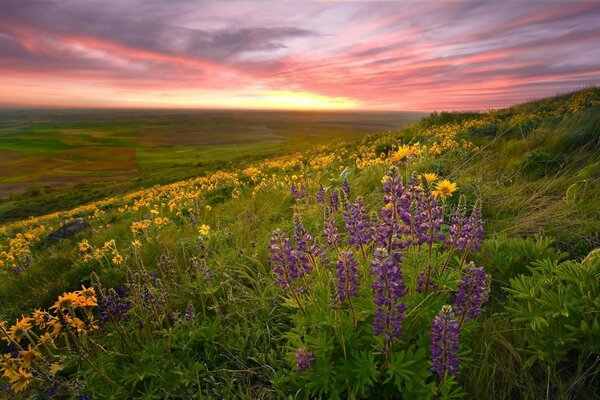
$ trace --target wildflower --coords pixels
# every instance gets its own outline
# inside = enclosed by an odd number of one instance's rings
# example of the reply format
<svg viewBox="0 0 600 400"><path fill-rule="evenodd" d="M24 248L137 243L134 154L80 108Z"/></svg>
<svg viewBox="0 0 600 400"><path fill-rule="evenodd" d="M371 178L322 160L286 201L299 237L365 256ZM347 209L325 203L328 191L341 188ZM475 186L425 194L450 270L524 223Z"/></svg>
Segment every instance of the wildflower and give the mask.
<svg viewBox="0 0 600 400"><path fill-rule="evenodd" d="M345 178L344 181L341 187L342 189L342 190L346 196L346 197L349 201L351 192L350 186L347 180Z"/></svg>
<svg viewBox="0 0 600 400"><path fill-rule="evenodd" d="M30 343L27 350L19 351L19 356L21 360L21 364L23 368L29 368L30 365L32 361L33 360L41 356L41 353L37 351L36 350Z"/></svg>
<svg viewBox="0 0 600 400"><path fill-rule="evenodd" d="M358 297L359 287L360 284L358 278L359 277L358 264L352 252L342 252L339 257L336 266L337 271L336 276L338 280L337 285L337 291L340 302L341 302L350 297Z"/></svg>
<svg viewBox="0 0 600 400"><path fill-rule="evenodd" d="M302 275L304 271L298 268L298 262L289 239L286 234L279 229L274 231L270 241L270 245L269 249L272 255L271 263L277 276L277 282L285 288L291 288L295 280Z"/></svg>
<svg viewBox="0 0 600 400"><path fill-rule="evenodd" d="M483 242L484 234L483 221L481 211L481 202L482 201L478 200L473 207L472 211L468 219L465 227L468 237L468 243L469 251L473 252L477 251Z"/></svg>
<svg viewBox="0 0 600 400"><path fill-rule="evenodd" d="M86 288L86 287L82 285L82 290L75 292L79 297L79 306L84 307L92 306L96 306L97 304L95 293L95 289L92 287Z"/></svg>
<svg viewBox="0 0 600 400"><path fill-rule="evenodd" d="M480 315L482 303L486 300L484 293L486 286L486 273L483 267L475 267L475 263L471 262L469 267L464 270L463 277L459 285L456 296L454 311L457 315L461 317L461 325L464 320L475 318Z"/></svg>
<svg viewBox="0 0 600 400"><path fill-rule="evenodd" d="M15 393L19 393L26 389L29 386L31 378L33 378L33 375L22 368L18 368L17 370L9 369L5 369L4 375L8 380L12 387Z"/></svg>
<svg viewBox="0 0 600 400"><path fill-rule="evenodd" d="M116 265L120 265L122 264L124 259L123 258L119 253L116 253L112 258L112 263Z"/></svg>
<svg viewBox="0 0 600 400"><path fill-rule="evenodd" d="M439 314L432 320L432 330L430 334L431 343L430 348L432 366L431 370L438 373L441 380L445 379L447 372L457 377L459 364L459 359L456 353L459 348L459 325L452 311L452 307L448 305L444 305Z"/></svg>
<svg viewBox="0 0 600 400"><path fill-rule="evenodd" d="M126 292L120 288L115 289L109 289L107 294L104 290L101 290L98 301L99 322L100 326L104 326L108 321L116 322L122 319L127 319L126 314L131 307L131 303Z"/></svg>
<svg viewBox="0 0 600 400"><path fill-rule="evenodd" d="M136 239L131 242L132 246L136 247L137 248L141 247L142 245L142 243L137 239Z"/></svg>
<svg viewBox="0 0 600 400"><path fill-rule="evenodd" d="M207 205L206 204L205 209L207 212L212 210L212 207L209 205Z"/></svg>
<svg viewBox="0 0 600 400"><path fill-rule="evenodd" d="M199 234L202 236L206 236L209 234L210 230L210 226L205 224L202 224L199 228Z"/></svg>
<svg viewBox="0 0 600 400"><path fill-rule="evenodd" d="M343 216L346 223L345 228L349 234L349 244L355 246L357 249L372 242L373 238L373 231L366 210L364 203L361 197L358 197L354 203L349 203L344 209Z"/></svg>
<svg viewBox="0 0 600 400"><path fill-rule="evenodd" d="M337 190L333 189L332 191L331 189L329 201L331 211L334 212L338 210L339 206L339 195Z"/></svg>
<svg viewBox="0 0 600 400"><path fill-rule="evenodd" d="M326 217L324 223L323 234L326 239L329 246L333 246L337 248L341 242L341 236L338 229L335 219L330 215Z"/></svg>
<svg viewBox="0 0 600 400"><path fill-rule="evenodd" d="M469 242L469 229L467 225L465 202L466 201L464 196L460 196L457 208L452 216L450 221L451 223L448 229L448 234L446 240L445 239L446 244L454 246L457 251L462 252Z"/></svg>
<svg viewBox="0 0 600 400"><path fill-rule="evenodd" d="M34 319L27 317L23 317L12 326L10 328L8 331L8 336L12 341L18 342L22 337L26 335L31 328L31 321Z"/></svg>
<svg viewBox="0 0 600 400"><path fill-rule="evenodd" d="M324 202L325 191L322 184L316 194L316 199L317 203L321 204L325 203Z"/></svg>
<svg viewBox="0 0 600 400"><path fill-rule="evenodd" d="M297 348L295 357L296 359L297 371L302 372L308 369L312 368L316 360L312 352L309 351L305 348Z"/></svg>
<svg viewBox="0 0 600 400"><path fill-rule="evenodd" d="M415 236L417 237L418 244L428 243L431 247L436 240L443 240L445 236L441 231L443 223L443 216L441 207L434 196L426 195L422 190L416 189L412 190L416 190L415 195L415 208L412 222Z"/></svg>
<svg viewBox="0 0 600 400"><path fill-rule="evenodd" d="M437 176L435 173L424 173L423 176L427 183L430 184L431 184L436 181L438 177Z"/></svg>
<svg viewBox="0 0 600 400"><path fill-rule="evenodd" d="M87 239L83 239L78 245L80 253L84 253L91 249L91 247Z"/></svg>
<svg viewBox="0 0 600 400"><path fill-rule="evenodd" d="M406 234L410 233L410 229L405 225L410 224L411 217L406 213L410 214L410 205L411 199L409 194L405 192L401 179L397 174L393 178L388 176L383 184L384 196L384 205L380 211L380 219L374 233L374 239L378 246L385 248L388 252L398 249L406 247L409 243L402 238Z"/></svg>
<svg viewBox="0 0 600 400"><path fill-rule="evenodd" d="M402 259L402 255L398 252L389 255L385 248L377 248L374 253L374 258L371 262L372 269L370 273L376 277L372 285L374 292L374 302L377 307L375 311L374 334L377 336L385 333L386 343L383 352L390 352L393 339L401 339L403 316L407 306L401 302L401 298L405 295L405 287L400 266Z"/></svg>
<svg viewBox="0 0 600 400"><path fill-rule="evenodd" d="M456 183L453 183L448 180L443 180L439 182L438 182L435 189L432 193L436 198L439 197L445 198L452 195L457 189L457 187Z"/></svg>
<svg viewBox="0 0 600 400"><path fill-rule="evenodd" d="M295 253L300 268L304 269L304 273L309 273L316 264L315 259L321 254L321 250L316 241L308 232L300 219L298 218L294 222L295 233L294 237L297 251Z"/></svg>
<svg viewBox="0 0 600 400"><path fill-rule="evenodd" d="M72 293L63 293L51 308L52 309L56 309L67 310L71 308L77 307L79 303L79 297L76 293L70 292Z"/></svg>
<svg viewBox="0 0 600 400"><path fill-rule="evenodd" d="M192 301L190 300L187 305L184 317L186 321L190 321L194 319L195 317L195 309Z"/></svg>

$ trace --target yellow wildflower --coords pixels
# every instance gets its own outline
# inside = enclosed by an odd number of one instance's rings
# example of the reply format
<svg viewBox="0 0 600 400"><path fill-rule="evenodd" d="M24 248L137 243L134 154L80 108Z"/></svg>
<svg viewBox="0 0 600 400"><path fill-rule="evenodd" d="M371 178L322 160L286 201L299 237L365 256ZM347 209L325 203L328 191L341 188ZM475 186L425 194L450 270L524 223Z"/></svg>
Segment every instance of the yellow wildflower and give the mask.
<svg viewBox="0 0 600 400"><path fill-rule="evenodd" d="M436 188L432 193L436 198L440 197L444 198L450 196L457 190L457 186L456 183L451 182L448 180L443 180L439 182L438 182L436 186Z"/></svg>
<svg viewBox="0 0 600 400"><path fill-rule="evenodd" d="M118 253L116 253L112 258L112 263L116 265L121 265L123 262L123 257Z"/></svg>
<svg viewBox="0 0 600 400"><path fill-rule="evenodd" d="M201 236L206 236L208 235L210 230L210 226L205 224L202 224L199 228L199 232Z"/></svg>
<svg viewBox="0 0 600 400"><path fill-rule="evenodd" d="M427 173L423 174L424 179L425 177L426 182L430 184L436 181L438 177L437 176L435 173Z"/></svg>
<svg viewBox="0 0 600 400"><path fill-rule="evenodd" d="M27 388L33 375L22 368L17 369L19 370L11 370L9 369L5 370L4 376L7 377L15 393L18 393L22 391Z"/></svg>
<svg viewBox="0 0 600 400"><path fill-rule="evenodd" d="M14 341L18 342L22 337L26 335L31 328L31 322L33 319L29 317L24 317L15 323L9 330L9 338Z"/></svg>

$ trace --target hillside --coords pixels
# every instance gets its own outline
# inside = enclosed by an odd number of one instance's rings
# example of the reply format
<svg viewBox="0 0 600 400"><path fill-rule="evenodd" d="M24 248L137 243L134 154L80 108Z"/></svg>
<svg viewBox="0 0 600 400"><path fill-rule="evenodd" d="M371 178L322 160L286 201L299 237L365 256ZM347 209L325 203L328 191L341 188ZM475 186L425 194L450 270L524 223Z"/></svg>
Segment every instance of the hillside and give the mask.
<svg viewBox="0 0 600 400"><path fill-rule="evenodd" d="M10 222L0 226L0 312L2 367L5 398L213 398L376 398L592 399L600 394L600 280L600 91L596 88L484 113L433 113L405 129L344 138L255 161L240 159L232 168L169 184L142 189L51 214ZM83 218L91 227L56 244L45 237L73 218Z"/></svg>

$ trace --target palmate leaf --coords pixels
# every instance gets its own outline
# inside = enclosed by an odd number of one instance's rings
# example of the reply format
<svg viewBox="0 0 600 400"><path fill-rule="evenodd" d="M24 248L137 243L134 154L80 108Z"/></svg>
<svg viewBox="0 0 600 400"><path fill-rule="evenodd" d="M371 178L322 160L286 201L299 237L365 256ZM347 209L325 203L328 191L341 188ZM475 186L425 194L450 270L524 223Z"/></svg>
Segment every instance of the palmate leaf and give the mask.
<svg viewBox="0 0 600 400"><path fill-rule="evenodd" d="M380 374L377 362L374 355L370 352L360 352L350 359L343 359L339 377L341 382L348 384L354 397L364 398L368 396L371 390Z"/></svg>
<svg viewBox="0 0 600 400"><path fill-rule="evenodd" d="M327 359L319 359L312 368L308 371L310 375L308 377L306 386L311 395L318 398L337 399L339 398L340 389L338 383L335 378L337 374L337 372L333 364Z"/></svg>
<svg viewBox="0 0 600 400"><path fill-rule="evenodd" d="M426 383L427 378L431 377L431 371L429 370L430 364L427 359L427 354L424 347L416 350L412 347L407 350L392 353L388 365L386 373L387 376L384 383L392 382L397 390L403 393L407 392L413 395L425 395L431 392L431 388Z"/></svg>

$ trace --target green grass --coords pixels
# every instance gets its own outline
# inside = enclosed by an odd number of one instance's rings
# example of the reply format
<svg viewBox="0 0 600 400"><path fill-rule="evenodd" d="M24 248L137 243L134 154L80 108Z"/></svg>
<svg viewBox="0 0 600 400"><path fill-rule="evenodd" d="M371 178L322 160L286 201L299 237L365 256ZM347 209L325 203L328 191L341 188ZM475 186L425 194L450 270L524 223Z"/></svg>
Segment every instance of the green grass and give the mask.
<svg viewBox="0 0 600 400"><path fill-rule="evenodd" d="M190 200L178 199L170 212L169 203L176 196L164 187L154 188L149 205L119 209L134 200L99 203L97 217L91 209L75 214L89 219L93 228L56 244L36 243L21 272L3 271L0 276L0 317L11 322L36 308L49 308L61 293L89 285L97 274L104 289L126 286L129 291L149 291L160 298L159 313L132 294L134 305L128 319L106 326L62 359L65 369L58 376L64 398L85 394L98 398L240 398L245 399L368 398L594 399L599 391L600 295L600 260L596 249L600 247L600 90L591 90L482 114L436 113L405 129L369 135L337 133L307 141L303 133L285 142L162 146L137 149L136 157L144 172L139 177L110 185L95 183L63 192L44 188L19 198L20 206L46 199L48 208L75 205L160 182L170 182L220 169L237 172L251 164L303 150L307 160L321 152L314 145L328 143L341 158L319 171L309 167L274 171L278 183L293 175L308 183L311 200L318 188L340 185L340 170L346 170L353 201L361 195L373 219L382 207L382 177L388 169L380 164L363 170L349 168L361 148L386 151L399 144L435 141L424 132L441 130L443 124L482 119L486 124L457 133L481 147L479 151L450 151L439 157L425 157L395 165L400 174L432 172L457 183L459 191L444 204L451 211L462 193L470 204L481 198L487 239L471 259L491 274L491 297L481 316L466 325L460 339L461 375L442 384L429 370L430 321L444 303L451 303L460 275L459 259L449 259L449 269L438 281L442 289L429 297L414 292L419 273L425 266L441 264L449 253L438 243L429 256L426 247L406 249L402 268L407 289L403 339L395 344L389 360L381 354L381 337L373 337L373 297L368 282L370 265L355 251L362 273L361 291L355 302L357 324L345 304L331 308L335 272L320 265L311 275L303 298L307 313L301 313L289 293L275 283L268 247L273 230L279 228L291 235L299 218L335 263L337 251L325 245L321 235L324 209L313 201L293 202L288 185L270 185L252 196L253 184L246 182L237 198L231 198L232 186L218 187ZM84 262L77 245L84 238L97 247L114 238L126 262L114 266L109 259ZM151 218L153 208L171 221L140 236L142 247L133 250L131 223ZM318 356L313 370L295 372L294 350L305 345ZM9 225L0 238L2 244L27 228ZM26 396L41 396L51 383L39 380ZM190 301L196 309L196 318L188 322L183 316ZM199 224L207 224L212 228L206 239L199 239ZM212 280L207 280L197 267L205 264L212 270ZM67 214L62 214L46 223L59 226ZM184 187L194 192L194 183L185 181ZM343 232L343 216L335 215ZM572 112L583 97L583 108Z"/></svg>
<svg viewBox="0 0 600 400"><path fill-rule="evenodd" d="M404 126L421 116L416 113L383 113L377 114L284 112L210 111L109 111L29 110L29 111L0 111L0 215L0 222L57 211L109 196L115 192L115 181L121 190L127 190L172 182L208 173L215 170L276 155L302 150L337 139L352 140L368 131L389 129Z"/></svg>

